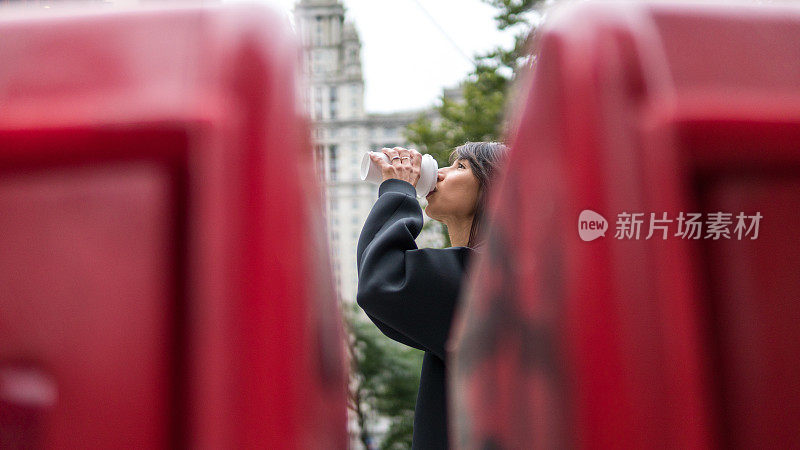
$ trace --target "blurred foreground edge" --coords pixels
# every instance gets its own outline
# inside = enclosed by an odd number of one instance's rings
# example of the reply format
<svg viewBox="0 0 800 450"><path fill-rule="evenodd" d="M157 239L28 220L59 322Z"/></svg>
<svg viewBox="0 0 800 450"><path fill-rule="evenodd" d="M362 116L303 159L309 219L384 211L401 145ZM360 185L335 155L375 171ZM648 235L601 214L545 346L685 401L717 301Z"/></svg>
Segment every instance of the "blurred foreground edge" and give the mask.
<svg viewBox="0 0 800 450"><path fill-rule="evenodd" d="M796 6L597 2L570 4L554 11L538 34L536 67L526 75L510 139L512 150L501 181L491 198L491 223L487 251L476 260L450 340L449 389L452 440L458 449L523 448L800 448L800 217L800 9ZM675 219L681 213L734 213L744 212L763 216L757 239L686 239L675 235L675 222L667 240L660 231L648 240L646 228L639 239L615 238L614 223L620 213L640 213ZM586 243L578 235L578 216L585 209L602 214L610 223L605 236Z"/></svg>
<svg viewBox="0 0 800 450"><path fill-rule="evenodd" d="M22 17L0 20L0 296L0 448L347 448L345 341L321 215L321 191L312 174L305 173L308 127L296 105L298 45L287 23L278 12L258 7L183 8Z"/></svg>

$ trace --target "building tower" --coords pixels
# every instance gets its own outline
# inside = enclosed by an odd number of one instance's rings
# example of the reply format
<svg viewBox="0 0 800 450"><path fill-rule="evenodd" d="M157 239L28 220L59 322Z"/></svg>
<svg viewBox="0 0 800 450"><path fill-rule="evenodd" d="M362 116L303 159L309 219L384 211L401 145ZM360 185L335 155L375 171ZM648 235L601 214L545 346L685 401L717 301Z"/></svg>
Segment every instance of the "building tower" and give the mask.
<svg viewBox="0 0 800 450"><path fill-rule="evenodd" d="M326 212L330 233L331 257L339 294L343 302L355 302L358 278L356 263L357 241L365 220L377 198L377 186L363 182L360 178L359 167L363 155L366 151L409 145L401 136L401 131L422 112L433 118L433 110L404 112L388 114L367 114L364 107L364 82L361 57L361 42L355 26L346 20L344 7L339 0L300 0L295 6L294 12L296 29L302 41L305 79L309 82L305 94L306 109L313 122L313 153L320 182L325 188ZM440 228L423 215L427 223L417 241L418 247L441 247L443 243ZM380 441L389 424L382 420L380 425L370 432ZM363 448L357 435L351 435L351 446L354 450ZM352 434L358 431L357 419L351 415L349 428Z"/></svg>
<svg viewBox="0 0 800 450"><path fill-rule="evenodd" d="M362 72L361 43L355 26L346 20L344 7L339 0L300 0L294 7L295 25L302 42L305 77L309 84L306 94L306 108L313 122L314 158L325 190L332 256L339 293L344 301L355 301L357 285L356 254L357 240L364 222L377 197L377 186L363 182L359 175L359 167L363 153L384 147L409 146L400 132L421 113L430 111L415 111L387 114L367 114L364 109L364 80ZM418 246L440 247L443 243L437 227L427 227L418 240Z"/></svg>

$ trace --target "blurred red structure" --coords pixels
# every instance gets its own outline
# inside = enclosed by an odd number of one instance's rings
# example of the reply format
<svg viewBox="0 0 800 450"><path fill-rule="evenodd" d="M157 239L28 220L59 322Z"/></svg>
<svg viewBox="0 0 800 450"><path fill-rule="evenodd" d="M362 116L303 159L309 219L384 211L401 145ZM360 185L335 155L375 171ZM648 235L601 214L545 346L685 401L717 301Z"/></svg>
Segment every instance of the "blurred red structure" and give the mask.
<svg viewBox="0 0 800 450"><path fill-rule="evenodd" d="M307 126L301 119L295 88L299 49L286 21L269 9L236 7L208 9L193 8L4 19L0 24L0 292L0 448L347 448L344 341L325 239L320 190L307 165Z"/></svg>
<svg viewBox="0 0 800 450"><path fill-rule="evenodd" d="M528 73L510 139L512 150L502 181L492 195L488 253L477 260L451 340L450 402L455 415L450 430L457 448L795 448L800 446L800 185L800 10L795 6L755 5L749 6L628 3L579 3L558 9L538 33L536 67ZM630 239L615 236L613 222L620 214L638 212L676 219L680 213L733 213L743 213L762 216L758 238L714 238L684 239L671 228L670 237ZM578 215L589 208L611 221L607 235L586 243L578 235Z"/></svg>

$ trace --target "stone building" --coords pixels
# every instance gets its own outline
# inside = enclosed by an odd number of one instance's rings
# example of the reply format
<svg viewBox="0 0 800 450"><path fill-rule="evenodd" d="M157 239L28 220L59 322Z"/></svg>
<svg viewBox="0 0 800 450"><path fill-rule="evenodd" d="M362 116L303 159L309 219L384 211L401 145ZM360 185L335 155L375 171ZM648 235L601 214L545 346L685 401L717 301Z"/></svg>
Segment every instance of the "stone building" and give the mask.
<svg viewBox="0 0 800 450"><path fill-rule="evenodd" d="M368 184L360 179L359 167L364 153L385 147L410 146L401 135L402 130L422 112L432 114L430 110L379 114L369 113L364 110L364 81L362 70L360 38L353 24L346 20L344 7L339 0L300 0L295 6L294 12L296 29L302 40L305 76L309 83L304 100L313 122L314 155L318 175L325 187L332 257L338 288L343 301L355 301L357 284L356 247L360 231L377 197L377 185ZM430 219L423 214L426 222L425 228L417 240L418 247L441 247L443 243L437 222L429 223ZM419 201L425 207L425 198Z"/></svg>

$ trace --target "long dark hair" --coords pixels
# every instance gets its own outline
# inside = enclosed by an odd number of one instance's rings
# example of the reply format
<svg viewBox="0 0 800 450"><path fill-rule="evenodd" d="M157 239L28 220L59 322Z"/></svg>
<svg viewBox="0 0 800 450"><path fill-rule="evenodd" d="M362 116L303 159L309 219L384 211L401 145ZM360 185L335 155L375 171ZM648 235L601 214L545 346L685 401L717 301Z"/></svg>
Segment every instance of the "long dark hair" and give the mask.
<svg viewBox="0 0 800 450"><path fill-rule="evenodd" d="M455 148L449 155L449 161L450 165L458 159L468 160L472 172L479 182L479 191L477 199L475 213L472 223L467 247L473 248L483 241L484 216L488 197L488 191L499 168L503 162L509 149L504 144L497 142L468 142Z"/></svg>

